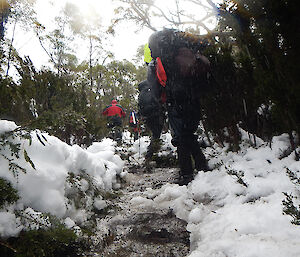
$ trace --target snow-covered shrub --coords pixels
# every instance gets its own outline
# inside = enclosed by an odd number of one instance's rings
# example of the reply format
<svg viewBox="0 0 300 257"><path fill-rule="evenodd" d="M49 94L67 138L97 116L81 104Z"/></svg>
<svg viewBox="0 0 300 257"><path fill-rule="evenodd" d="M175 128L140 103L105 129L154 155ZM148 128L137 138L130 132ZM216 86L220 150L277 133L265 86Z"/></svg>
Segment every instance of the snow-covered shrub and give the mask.
<svg viewBox="0 0 300 257"><path fill-rule="evenodd" d="M291 223L296 225L300 225L300 204L297 206L299 207L295 206L293 199L295 198L292 194L284 193L284 194L286 197L287 198L282 201L284 207L283 209L283 213L287 215L290 215L293 219L291 222Z"/></svg>
<svg viewBox="0 0 300 257"><path fill-rule="evenodd" d="M19 237L13 237L8 239L5 244L0 245L1 256L43 256L47 257L56 256L83 256L83 253L86 248L86 244L84 240L78 238L74 232L66 227L53 217L52 218L51 222L53 225L47 229L43 229L24 231L20 233Z"/></svg>
<svg viewBox="0 0 300 257"><path fill-rule="evenodd" d="M6 198L1 198L3 203L8 203L7 209L0 209L0 237L17 236L22 231L45 229L51 229L53 225L49 217L54 217L67 227L78 234L82 234L82 228L91 227L95 212L99 213L108 207L104 196L106 192L118 186L116 175L122 172L123 162L120 157L115 154L115 144L112 140L108 139L95 143L85 150L77 145L70 146L55 137L39 131L26 132L17 127L15 123L7 121L0 121L0 178L7 181L2 190L7 196L7 189L15 193L16 197Z"/></svg>
<svg viewBox="0 0 300 257"><path fill-rule="evenodd" d="M284 192L285 198L282 202L283 206L283 214L288 215L292 217L291 223L296 225L300 225L300 203L298 199L299 198L295 196L291 193ZM295 186L298 188L300 187L300 179L297 174L297 172L293 172L291 169L287 168L286 169L286 173L287 175ZM298 203L298 207L297 205Z"/></svg>

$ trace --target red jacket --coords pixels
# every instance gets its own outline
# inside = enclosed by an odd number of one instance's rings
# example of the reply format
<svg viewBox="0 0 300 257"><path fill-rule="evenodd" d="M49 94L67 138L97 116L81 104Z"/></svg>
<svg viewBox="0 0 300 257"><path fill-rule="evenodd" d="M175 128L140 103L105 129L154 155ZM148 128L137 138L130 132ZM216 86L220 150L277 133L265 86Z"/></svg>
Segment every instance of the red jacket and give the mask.
<svg viewBox="0 0 300 257"><path fill-rule="evenodd" d="M110 117L112 116L116 116L116 115L120 117L121 119L121 117L125 117L126 115L125 111L124 110L121 105L117 104L117 102L116 100L112 100L112 103L105 108L102 113L102 115Z"/></svg>

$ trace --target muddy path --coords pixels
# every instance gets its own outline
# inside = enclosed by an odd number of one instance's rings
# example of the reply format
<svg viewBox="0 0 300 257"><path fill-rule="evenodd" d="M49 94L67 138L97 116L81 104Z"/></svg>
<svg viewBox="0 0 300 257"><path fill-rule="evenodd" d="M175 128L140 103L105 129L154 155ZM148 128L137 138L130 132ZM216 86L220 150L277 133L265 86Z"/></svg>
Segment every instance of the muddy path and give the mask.
<svg viewBox="0 0 300 257"><path fill-rule="evenodd" d="M155 197L157 190L167 183L172 183L175 179L178 171L174 168L163 168L151 167L146 169L139 165L135 165L128 164L125 168L129 173L121 179L120 188L116 192L116 197L110 200L109 205L113 206L107 214L97 216L97 226L98 230L96 234L93 238L96 247L86 255L89 256L116 257L154 256L163 257L187 256L189 252L189 232L186 231L186 222L177 218L171 209L158 208L157 206L137 203Z"/></svg>

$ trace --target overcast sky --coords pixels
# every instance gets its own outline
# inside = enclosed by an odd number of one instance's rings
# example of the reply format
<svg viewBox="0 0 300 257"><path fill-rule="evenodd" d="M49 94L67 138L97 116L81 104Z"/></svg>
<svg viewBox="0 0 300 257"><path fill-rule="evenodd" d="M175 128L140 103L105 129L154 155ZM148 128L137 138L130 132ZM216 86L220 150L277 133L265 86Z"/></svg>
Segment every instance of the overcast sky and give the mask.
<svg viewBox="0 0 300 257"><path fill-rule="evenodd" d="M58 14L62 7L68 2L75 4L79 7L81 12L87 17L91 15L89 11L91 7L95 11L100 14L102 26L108 26L113 15L115 5L112 0L53 0L49 1L45 0L37 0L36 9L38 19L46 28L48 32L54 29L54 19ZM139 46L145 44L152 32L150 29L145 29L137 33L135 24L131 23L122 23L117 28L117 34L107 42L107 47L112 48L110 50L114 52L116 59L120 60L125 59L132 60L136 53ZM41 47L35 35L29 32L26 33L18 28L17 33L18 36L14 43L17 50L23 55L29 55L36 66L40 66L47 63L48 59L49 59ZM88 46L83 45L80 43L76 48L77 50L76 55L83 59L86 59L88 55ZM195 15L199 15L199 9L198 11L193 7L186 6L189 12L195 11ZM157 1L162 5L162 8L167 8L167 2L172 0ZM183 4L185 1L183 0L179 3Z"/></svg>
<svg viewBox="0 0 300 257"><path fill-rule="evenodd" d="M78 5L82 13L88 16L89 14L88 9L88 5L92 5L101 17L101 22L104 26L108 26L112 17L114 8L111 0L101 0L101 5L99 0L84 0L85 4L83 6L81 0L52 0L52 4L45 0L37 0L36 7L36 11L39 22L43 24L48 32L54 29L54 19L67 1ZM135 32L135 26L132 24L120 24L118 27L117 34L107 42L107 46L114 52L116 59L120 60L125 59L131 60L136 53L138 46L145 44L152 32L150 30L146 29L138 33ZM36 66L40 66L47 63L49 58L42 49L35 35L31 32L24 32L21 28L17 28L16 33L16 37L14 44L17 50L23 55L29 55ZM88 57L88 46L84 46L81 42L76 49L77 49L76 55L84 59ZM8 37L10 37L12 27L8 31Z"/></svg>

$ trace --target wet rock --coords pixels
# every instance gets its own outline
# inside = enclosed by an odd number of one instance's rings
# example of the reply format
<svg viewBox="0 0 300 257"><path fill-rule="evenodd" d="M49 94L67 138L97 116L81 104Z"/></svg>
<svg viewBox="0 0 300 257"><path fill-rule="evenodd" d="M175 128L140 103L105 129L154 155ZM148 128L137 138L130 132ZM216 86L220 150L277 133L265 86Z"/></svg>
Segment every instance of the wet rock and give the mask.
<svg viewBox="0 0 300 257"><path fill-rule="evenodd" d="M136 221L131 231L128 236L134 240L146 243L148 242L161 244L173 243L177 242L177 243L189 246L189 234L186 230L186 222L175 217L175 215L169 214L163 215L156 213L140 213L134 216L137 216Z"/></svg>

